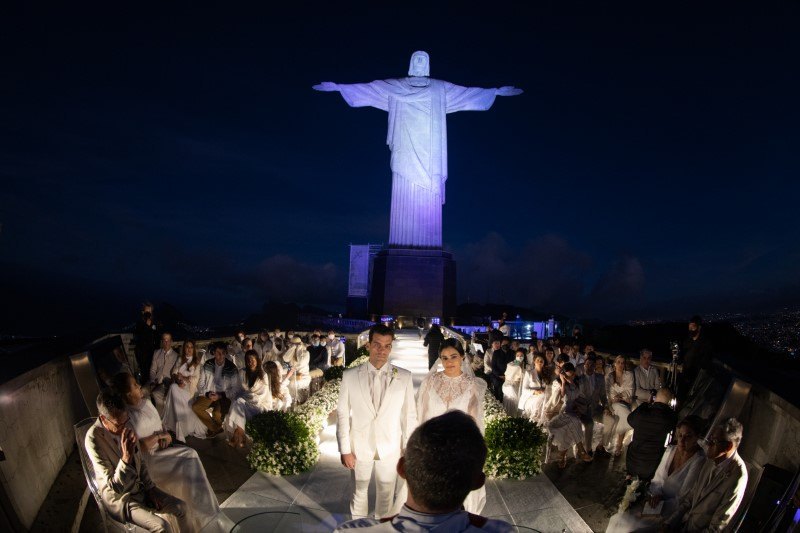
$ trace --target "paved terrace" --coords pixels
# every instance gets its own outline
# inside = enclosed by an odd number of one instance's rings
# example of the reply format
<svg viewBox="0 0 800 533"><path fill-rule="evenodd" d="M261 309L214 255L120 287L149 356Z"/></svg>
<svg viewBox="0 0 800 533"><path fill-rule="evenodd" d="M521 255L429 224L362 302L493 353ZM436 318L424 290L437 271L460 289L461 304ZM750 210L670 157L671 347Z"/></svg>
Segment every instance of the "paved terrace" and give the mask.
<svg viewBox="0 0 800 533"><path fill-rule="evenodd" d="M244 452L230 448L222 437L210 440L190 439L188 444L198 451L225 516L205 531L229 531L236 525L235 531L330 531L336 524L349 519L349 496L352 490L351 473L340 465L335 435L335 421L333 417L321 436L321 457L314 469L301 475L281 477L267 475L250 469ZM487 505L482 513L487 516L506 520L519 526L522 531L532 528L544 532L569 532L603 531L624 490L623 482L624 458L602 457L589 464L571 462L565 470L560 470L553 464L546 465L543 474L524 481L487 480ZM77 455L73 454L53 487L46 503L40 512L34 531L68 530L73 516L62 511L85 487ZM392 362L413 372L416 387L427 374L427 353L416 333L401 332L394 344ZM90 497L78 529L83 532L103 531L98 510Z"/></svg>

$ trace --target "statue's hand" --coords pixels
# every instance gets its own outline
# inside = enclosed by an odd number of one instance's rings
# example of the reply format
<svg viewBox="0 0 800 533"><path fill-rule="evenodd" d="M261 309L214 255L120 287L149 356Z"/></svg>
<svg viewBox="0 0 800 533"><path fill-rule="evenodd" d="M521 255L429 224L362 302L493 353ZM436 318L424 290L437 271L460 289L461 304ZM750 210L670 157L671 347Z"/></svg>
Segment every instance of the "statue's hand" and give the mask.
<svg viewBox="0 0 800 533"><path fill-rule="evenodd" d="M322 82L322 83L315 85L312 87L314 90L326 92L337 91L338 89L337 84L333 82Z"/></svg>
<svg viewBox="0 0 800 533"><path fill-rule="evenodd" d="M496 94L500 96L514 96L522 94L524 90L511 86L505 86L495 90Z"/></svg>

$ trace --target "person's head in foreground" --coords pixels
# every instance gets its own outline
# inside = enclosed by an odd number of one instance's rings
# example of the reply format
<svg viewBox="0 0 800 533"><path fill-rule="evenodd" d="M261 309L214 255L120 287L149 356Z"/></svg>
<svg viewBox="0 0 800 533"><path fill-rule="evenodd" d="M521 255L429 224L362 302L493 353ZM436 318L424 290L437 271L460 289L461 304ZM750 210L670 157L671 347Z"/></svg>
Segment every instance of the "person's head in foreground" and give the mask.
<svg viewBox="0 0 800 533"><path fill-rule="evenodd" d="M480 488L485 482L483 468L486 458L487 450L483 437L473 419L461 411L451 411L431 419L419 426L409 438L404 455L397 463L398 474L408 483L408 497L406 505L414 511L431 514L443 514L461 509L464 500L470 491Z"/></svg>

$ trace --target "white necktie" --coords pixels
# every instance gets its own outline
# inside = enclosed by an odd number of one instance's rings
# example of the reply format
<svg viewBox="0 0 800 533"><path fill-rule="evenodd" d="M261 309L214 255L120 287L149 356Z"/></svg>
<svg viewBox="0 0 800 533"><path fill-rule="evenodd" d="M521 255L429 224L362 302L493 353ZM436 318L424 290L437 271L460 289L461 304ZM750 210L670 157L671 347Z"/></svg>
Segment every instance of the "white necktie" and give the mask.
<svg viewBox="0 0 800 533"><path fill-rule="evenodd" d="M379 370L374 373L373 384L373 404L377 413L378 409L379 410L381 402L383 389L383 383L382 374Z"/></svg>

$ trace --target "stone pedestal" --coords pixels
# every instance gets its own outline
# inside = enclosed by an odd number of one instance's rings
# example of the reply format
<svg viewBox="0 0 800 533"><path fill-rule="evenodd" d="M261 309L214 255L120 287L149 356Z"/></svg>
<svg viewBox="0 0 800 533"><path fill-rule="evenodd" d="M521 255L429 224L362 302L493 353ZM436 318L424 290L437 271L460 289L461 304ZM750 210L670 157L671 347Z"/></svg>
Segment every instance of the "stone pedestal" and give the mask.
<svg viewBox="0 0 800 533"><path fill-rule="evenodd" d="M391 248L379 251L374 260L372 283L370 294L370 313L398 317L438 317L445 318L454 316L456 309L456 264L452 254L439 250L424 250Z"/></svg>

